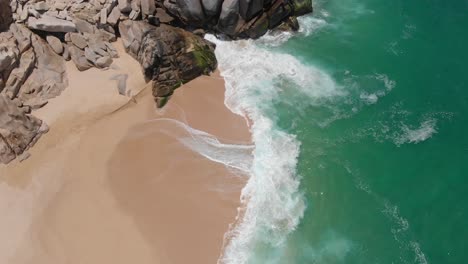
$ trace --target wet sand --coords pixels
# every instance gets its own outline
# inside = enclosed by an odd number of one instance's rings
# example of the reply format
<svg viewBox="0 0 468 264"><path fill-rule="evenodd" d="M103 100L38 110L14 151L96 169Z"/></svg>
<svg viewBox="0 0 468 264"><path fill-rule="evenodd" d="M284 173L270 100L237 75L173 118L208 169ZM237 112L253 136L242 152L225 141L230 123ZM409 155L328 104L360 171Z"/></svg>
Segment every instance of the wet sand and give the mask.
<svg viewBox="0 0 468 264"><path fill-rule="evenodd" d="M92 70L79 74L71 65L67 64L71 86L61 95L35 114L50 125L50 132L42 137L30 152L32 156L22 163L16 162L0 168L0 212L7 217L0 218L0 232L5 239L0 239L0 263L24 264L77 263L215 263L221 251L224 235L237 214L240 192L245 179L239 173L207 159L187 148L179 141L180 137L190 137L189 133L173 122L160 120L166 118L177 119L195 128L212 134L226 142L248 144L251 139L245 121L224 107L224 83L218 74L201 77L178 89L163 111L155 109L150 89L140 90L145 86L138 64L121 51L121 57L116 63L118 68L107 71ZM129 73L128 87L136 97L132 99L117 94L116 82L109 80L115 73Z"/></svg>

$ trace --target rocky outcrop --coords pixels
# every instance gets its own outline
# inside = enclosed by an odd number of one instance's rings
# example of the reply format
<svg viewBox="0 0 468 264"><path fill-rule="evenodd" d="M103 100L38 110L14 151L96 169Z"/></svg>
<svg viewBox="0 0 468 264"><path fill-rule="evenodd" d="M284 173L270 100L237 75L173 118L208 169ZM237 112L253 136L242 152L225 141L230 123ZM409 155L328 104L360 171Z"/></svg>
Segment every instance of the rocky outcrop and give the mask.
<svg viewBox="0 0 468 264"><path fill-rule="evenodd" d="M304 14L312 12L312 0L205 0L198 1L190 0L165 0L164 5L168 11L176 17L187 28L203 28L214 33L231 39L246 38L257 38L265 34L268 29L272 29L284 22Z"/></svg>
<svg viewBox="0 0 468 264"><path fill-rule="evenodd" d="M64 62L70 59L81 72L94 67L101 69L107 69L119 55L111 43L121 35L126 51L140 62L146 79L152 83L152 90L157 106L162 107L179 86L203 74L208 74L216 68L217 63L214 54L215 45L202 38L206 31L226 39L259 38L271 29L288 30L297 30L299 26L296 17L312 11L312 0L33 0L0 0L0 163L5 163L20 155L36 141L45 130L42 122L29 114L33 110L46 105L49 99L59 95L68 85ZM118 93L127 97L124 77L115 79L119 84Z"/></svg>
<svg viewBox="0 0 468 264"><path fill-rule="evenodd" d="M122 39L125 47L129 54L139 61L142 66L145 77L148 81L153 81L153 95L158 106L162 107L168 99L179 86L203 74L207 74L215 69L217 64L214 54L214 45L198 36L194 34L172 26L163 24L158 27L153 26L141 21L123 21L119 26Z"/></svg>
<svg viewBox="0 0 468 264"><path fill-rule="evenodd" d="M40 120L32 116L27 114L27 109L21 107L20 101L12 101L4 95L0 94L0 163L7 163L11 161L22 154L33 145L34 145L40 136L48 131L47 125Z"/></svg>

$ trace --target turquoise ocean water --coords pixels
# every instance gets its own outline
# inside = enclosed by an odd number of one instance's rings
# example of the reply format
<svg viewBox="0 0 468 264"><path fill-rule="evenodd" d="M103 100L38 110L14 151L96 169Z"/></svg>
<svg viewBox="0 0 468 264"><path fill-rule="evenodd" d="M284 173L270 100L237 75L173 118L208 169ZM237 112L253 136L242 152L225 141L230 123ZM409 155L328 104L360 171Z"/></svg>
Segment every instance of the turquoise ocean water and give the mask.
<svg viewBox="0 0 468 264"><path fill-rule="evenodd" d="M272 34L255 41L221 42L216 40L219 65L227 84L226 105L236 113L248 116L254 123L252 130L255 147L249 181L242 193L246 209L243 220L231 234L233 238L226 248L222 260L227 263L345 263L349 264L434 263L468 263L468 67L468 0L416 0L412 1L354 0L323 0L314 2L315 13L301 19L301 32L294 34Z"/></svg>

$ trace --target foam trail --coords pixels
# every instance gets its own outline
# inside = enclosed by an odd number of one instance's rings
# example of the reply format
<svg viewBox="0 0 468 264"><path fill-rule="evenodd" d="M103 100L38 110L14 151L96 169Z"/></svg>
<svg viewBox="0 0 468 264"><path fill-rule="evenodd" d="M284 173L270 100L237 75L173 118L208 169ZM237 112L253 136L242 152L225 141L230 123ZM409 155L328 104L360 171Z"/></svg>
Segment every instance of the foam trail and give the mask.
<svg viewBox="0 0 468 264"><path fill-rule="evenodd" d="M402 125L402 129L403 133L399 137L394 140L397 145L401 145L405 143L412 143L416 144L424 141L432 137L433 134L437 133L436 126L436 120L434 119L429 119L422 122L419 128L413 129L412 129L406 125Z"/></svg>
<svg viewBox="0 0 468 264"><path fill-rule="evenodd" d="M295 136L278 128L274 120L275 101L291 99L295 96L306 97L309 104L319 103L324 99L343 94L331 77L319 69L309 65L305 65L291 55L272 52L265 48L265 42L271 41L271 35L256 41L247 40L224 42L208 35L208 39L217 44L216 53L221 73L226 83L225 104L233 112L248 118L253 123L251 127L252 139L255 145L250 177L241 194L243 210L235 227L226 234L224 249L218 263L255 263L256 256L253 249L258 246L281 250L286 238L298 225L303 215L305 208L304 198L299 190L300 178L296 173L297 160L300 150L300 143ZM261 263L271 263L263 259Z"/></svg>
<svg viewBox="0 0 468 264"><path fill-rule="evenodd" d="M179 142L180 142L191 150L200 154L206 158L216 162L221 163L227 166L241 171L246 174L250 174L252 165L252 152L254 148L253 145L231 144L221 143L215 136L200 130L195 129L184 123L178 120L167 118L161 118L152 120L147 122L164 122L171 123L181 128L188 133L188 136L175 136ZM168 135L174 136L174 130L167 131L161 130Z"/></svg>

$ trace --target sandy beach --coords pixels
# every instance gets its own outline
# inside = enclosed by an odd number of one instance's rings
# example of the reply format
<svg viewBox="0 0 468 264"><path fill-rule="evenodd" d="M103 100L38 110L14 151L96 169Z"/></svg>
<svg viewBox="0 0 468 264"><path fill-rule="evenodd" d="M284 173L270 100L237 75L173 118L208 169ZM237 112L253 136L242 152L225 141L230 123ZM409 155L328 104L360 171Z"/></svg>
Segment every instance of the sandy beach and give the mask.
<svg viewBox="0 0 468 264"><path fill-rule="evenodd" d="M138 63L124 52L121 45L117 44L120 56L108 71L93 69L79 73L70 62L67 66L70 86L59 96L34 114L49 124L50 130L30 151L31 157L23 162L15 161L8 165L0 167L0 234L10 240L0 240L0 263L24 264L61 263L216 263L222 249L224 234L235 220L239 203L240 191L245 181L244 176L220 163L214 162L193 151L181 140L193 137L181 124L187 124L192 128L209 133L225 143L250 145L250 134L244 119L230 112L224 105L224 82L218 73L201 77L179 88L163 110L155 109L150 87L145 83ZM116 81L111 79L119 74L128 74L127 87L130 97L118 94Z"/></svg>

